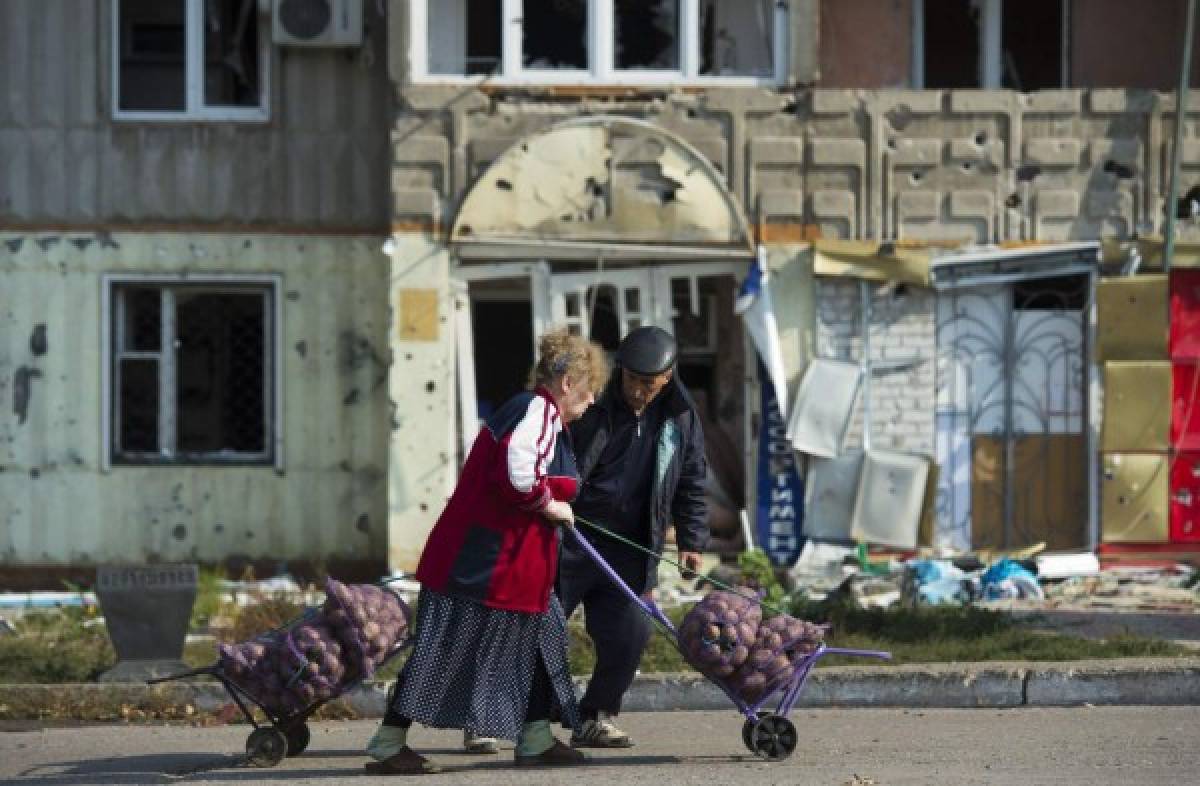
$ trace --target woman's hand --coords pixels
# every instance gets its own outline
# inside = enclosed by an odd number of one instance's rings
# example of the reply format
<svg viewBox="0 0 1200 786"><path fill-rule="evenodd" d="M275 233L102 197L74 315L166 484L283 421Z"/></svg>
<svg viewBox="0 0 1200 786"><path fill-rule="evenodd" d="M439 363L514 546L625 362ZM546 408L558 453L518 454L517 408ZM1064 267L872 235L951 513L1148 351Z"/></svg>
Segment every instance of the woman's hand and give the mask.
<svg viewBox="0 0 1200 786"><path fill-rule="evenodd" d="M573 527L574 519L573 510L569 504L560 500L551 500L542 511L542 515L553 525L558 526Z"/></svg>

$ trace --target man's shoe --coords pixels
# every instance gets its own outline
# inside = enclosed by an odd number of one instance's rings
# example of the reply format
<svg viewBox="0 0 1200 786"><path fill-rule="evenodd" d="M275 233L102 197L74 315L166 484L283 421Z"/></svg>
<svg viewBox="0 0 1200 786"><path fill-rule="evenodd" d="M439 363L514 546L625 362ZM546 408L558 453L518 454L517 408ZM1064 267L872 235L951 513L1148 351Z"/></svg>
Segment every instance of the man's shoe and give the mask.
<svg viewBox="0 0 1200 786"><path fill-rule="evenodd" d="M388 775L411 776L441 773L441 768L437 765L406 746L400 752L385 760L368 762L365 766L366 773L374 775Z"/></svg>
<svg viewBox="0 0 1200 786"><path fill-rule="evenodd" d="M588 760L586 755L565 745L556 738L551 747L540 754L524 756L516 753L514 759L516 767L528 766L567 766L585 764Z"/></svg>
<svg viewBox="0 0 1200 786"><path fill-rule="evenodd" d="M478 736L464 729L463 747L465 752L469 754L496 754L499 750L497 738Z"/></svg>
<svg viewBox="0 0 1200 786"><path fill-rule="evenodd" d="M589 719L584 721L580 729L572 734L571 743L572 747L621 748L633 747L633 743L629 735L618 728L612 721L613 716L607 713L601 712L595 720Z"/></svg>

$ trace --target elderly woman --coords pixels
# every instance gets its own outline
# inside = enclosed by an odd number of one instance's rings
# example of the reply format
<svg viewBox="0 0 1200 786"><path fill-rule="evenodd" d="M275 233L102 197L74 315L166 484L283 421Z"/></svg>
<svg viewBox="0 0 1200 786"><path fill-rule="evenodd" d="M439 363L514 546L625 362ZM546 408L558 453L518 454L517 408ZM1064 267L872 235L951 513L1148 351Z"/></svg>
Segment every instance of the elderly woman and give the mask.
<svg viewBox="0 0 1200 786"><path fill-rule="evenodd" d="M541 337L531 390L517 395L494 413L476 438L454 492L427 540L415 577L423 584L418 601L414 650L398 678L385 719L368 746L368 773L415 775L440 771L436 765L407 746L407 732L413 720L435 728L460 728L473 735L516 739L516 765L570 765L586 761L584 756L553 737L548 717L557 702L564 723L578 729L579 715L567 665L566 621L552 588L557 570L559 527L572 525L578 477L568 431L563 426L581 416L607 381L608 365L600 346L558 330Z"/></svg>

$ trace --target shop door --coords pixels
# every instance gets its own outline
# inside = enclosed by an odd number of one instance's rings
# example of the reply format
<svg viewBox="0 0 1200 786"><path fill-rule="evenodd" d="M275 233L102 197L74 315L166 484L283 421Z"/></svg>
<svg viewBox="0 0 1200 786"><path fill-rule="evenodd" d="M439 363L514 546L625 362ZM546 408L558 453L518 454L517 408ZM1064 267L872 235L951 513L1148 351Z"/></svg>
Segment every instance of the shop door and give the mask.
<svg viewBox="0 0 1200 786"><path fill-rule="evenodd" d="M1083 330L1088 277L1070 276L940 292L937 307L938 376L937 453L939 468L936 542L959 549L1018 548L1044 541L1051 550L1087 546L1088 498L1088 448L1085 411L1086 369Z"/></svg>

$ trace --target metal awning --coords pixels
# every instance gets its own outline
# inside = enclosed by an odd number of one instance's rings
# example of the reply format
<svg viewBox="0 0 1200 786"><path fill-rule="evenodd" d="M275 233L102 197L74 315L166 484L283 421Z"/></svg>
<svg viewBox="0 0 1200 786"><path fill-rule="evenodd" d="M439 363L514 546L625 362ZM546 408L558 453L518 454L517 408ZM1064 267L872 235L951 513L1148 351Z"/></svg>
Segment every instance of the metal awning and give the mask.
<svg viewBox="0 0 1200 786"><path fill-rule="evenodd" d="M837 241L822 240L814 243L814 273L818 275L849 277L868 281L902 283L939 289L1051 277L1094 272L1099 261L1099 242L1083 242L1026 246L1015 248L973 248L948 250L937 246L899 242Z"/></svg>
<svg viewBox="0 0 1200 786"><path fill-rule="evenodd" d="M930 270L930 283L936 289L943 289L1093 273L1097 268L1100 258L1100 244L1096 242L1077 242L1042 246L976 251L946 254L933 258Z"/></svg>

